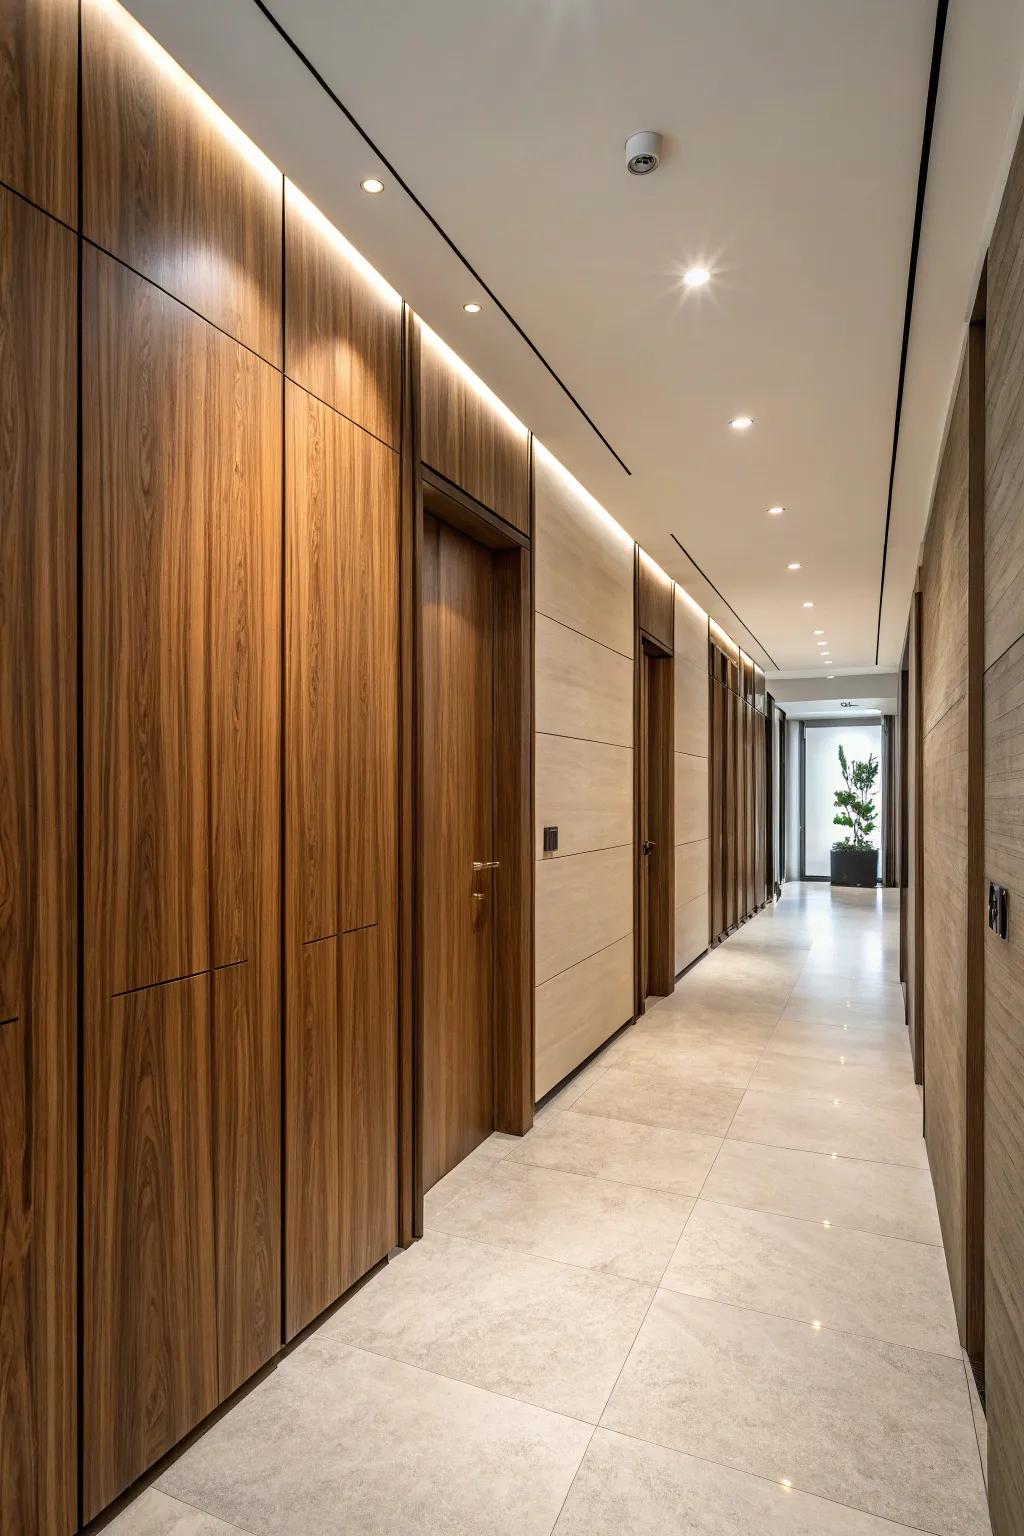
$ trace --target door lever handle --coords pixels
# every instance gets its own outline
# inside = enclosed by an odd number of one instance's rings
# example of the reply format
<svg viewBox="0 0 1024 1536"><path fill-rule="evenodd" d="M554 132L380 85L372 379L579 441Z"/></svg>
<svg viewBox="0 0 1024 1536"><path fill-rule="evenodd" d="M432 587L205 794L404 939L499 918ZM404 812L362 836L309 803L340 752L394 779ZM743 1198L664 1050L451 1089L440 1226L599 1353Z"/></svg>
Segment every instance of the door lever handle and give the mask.
<svg viewBox="0 0 1024 1536"><path fill-rule="evenodd" d="M644 840L642 850L645 856L649 856L655 847L655 843L650 840Z"/></svg>
<svg viewBox="0 0 1024 1536"><path fill-rule="evenodd" d="M499 861L495 860L493 861L474 861L472 866L474 871L478 871L492 869L496 869L500 867Z"/></svg>

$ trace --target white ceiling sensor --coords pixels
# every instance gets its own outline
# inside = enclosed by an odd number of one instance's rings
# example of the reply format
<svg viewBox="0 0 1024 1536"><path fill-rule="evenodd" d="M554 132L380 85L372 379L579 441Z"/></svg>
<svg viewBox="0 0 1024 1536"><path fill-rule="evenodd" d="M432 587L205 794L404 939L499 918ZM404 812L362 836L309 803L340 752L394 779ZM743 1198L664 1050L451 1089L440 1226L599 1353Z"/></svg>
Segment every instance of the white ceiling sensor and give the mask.
<svg viewBox="0 0 1024 1536"><path fill-rule="evenodd" d="M649 174L657 169L661 158L663 138L660 133L648 130L631 134L625 142L626 166L631 175L640 176Z"/></svg>

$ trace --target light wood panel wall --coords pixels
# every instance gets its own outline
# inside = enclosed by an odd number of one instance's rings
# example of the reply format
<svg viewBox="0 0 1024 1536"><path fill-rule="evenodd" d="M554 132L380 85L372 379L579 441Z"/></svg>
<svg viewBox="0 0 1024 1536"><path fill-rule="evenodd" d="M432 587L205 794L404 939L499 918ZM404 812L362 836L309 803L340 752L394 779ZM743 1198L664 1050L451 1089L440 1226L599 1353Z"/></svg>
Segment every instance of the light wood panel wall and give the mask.
<svg viewBox="0 0 1024 1536"><path fill-rule="evenodd" d="M624 533L543 449L534 454L535 668L535 844L536 1096L540 1098L633 1015L633 624L634 546ZM542 854L543 827L559 827L559 846L556 854Z"/></svg>
<svg viewBox="0 0 1024 1536"><path fill-rule="evenodd" d="M5 1536L62 1536L74 1526L76 1504L76 1329L75 1325L76 919L75 705L76 627L76 247L71 232L6 189L0 188L0 1531ZM34 139L18 153L26 173L39 158ZM22 27L18 46L34 56L47 38L27 38ZM12 154L7 118L0 127L0 154ZM4 112L12 109L9 80L4 82ZM59 19L57 6L45 12L47 28ZM18 18L0 7L4 28ZM54 138L54 156L59 162L64 145Z"/></svg>
<svg viewBox="0 0 1024 1536"><path fill-rule="evenodd" d="M1024 1016L1024 827L1020 811L1024 796L1024 369L1024 134L1019 141L990 246L987 269L984 578L984 876L1009 890L1009 937L1005 942L983 929L986 1049L984 1120L985 1176L985 1356L989 1435L989 1493L994 1536L1008 1536L1024 1528L1024 1216L1021 1193L1024 1188L1024 1054L1021 1047L1021 1020Z"/></svg>
<svg viewBox="0 0 1024 1536"><path fill-rule="evenodd" d="M710 731L708 663L708 617L678 585L674 596L675 774L675 968L677 974L704 952L709 942L709 805Z"/></svg>

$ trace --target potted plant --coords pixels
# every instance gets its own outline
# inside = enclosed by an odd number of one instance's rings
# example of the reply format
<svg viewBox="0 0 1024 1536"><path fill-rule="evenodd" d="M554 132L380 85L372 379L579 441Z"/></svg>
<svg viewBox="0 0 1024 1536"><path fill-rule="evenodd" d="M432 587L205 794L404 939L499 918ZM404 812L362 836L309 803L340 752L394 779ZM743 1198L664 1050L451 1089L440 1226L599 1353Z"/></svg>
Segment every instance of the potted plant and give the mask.
<svg viewBox="0 0 1024 1536"><path fill-rule="evenodd" d="M848 763L844 750L840 744L838 753L845 789L835 791L836 814L833 819L835 825L849 829L846 837L834 843L831 852L831 884L840 886L873 887L877 884L878 864L878 849L870 838L876 827L875 787L880 764L872 753L867 759Z"/></svg>

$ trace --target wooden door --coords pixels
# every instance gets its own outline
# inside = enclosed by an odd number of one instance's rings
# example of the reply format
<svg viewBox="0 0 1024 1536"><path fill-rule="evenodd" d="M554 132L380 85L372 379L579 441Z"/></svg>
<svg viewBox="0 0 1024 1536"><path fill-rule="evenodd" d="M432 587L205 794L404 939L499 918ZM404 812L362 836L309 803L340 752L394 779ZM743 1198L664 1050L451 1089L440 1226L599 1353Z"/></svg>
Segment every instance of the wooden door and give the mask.
<svg viewBox="0 0 1024 1536"><path fill-rule="evenodd" d="M638 1011L642 1013L647 997L668 995L674 986L674 815L673 657L644 640L641 656L639 715L639 794L638 905L640 949Z"/></svg>
<svg viewBox="0 0 1024 1536"><path fill-rule="evenodd" d="M423 1188L428 1189L492 1132L494 1120L492 991L495 893L502 869L473 868L494 861L494 577L492 552L428 514L424 521L422 573L422 680L423 1140Z"/></svg>

